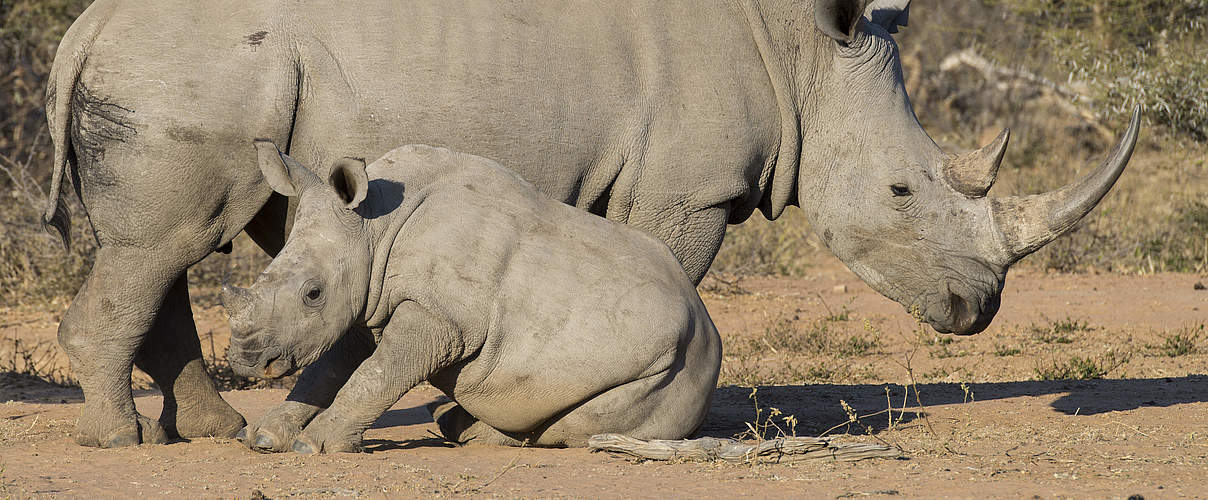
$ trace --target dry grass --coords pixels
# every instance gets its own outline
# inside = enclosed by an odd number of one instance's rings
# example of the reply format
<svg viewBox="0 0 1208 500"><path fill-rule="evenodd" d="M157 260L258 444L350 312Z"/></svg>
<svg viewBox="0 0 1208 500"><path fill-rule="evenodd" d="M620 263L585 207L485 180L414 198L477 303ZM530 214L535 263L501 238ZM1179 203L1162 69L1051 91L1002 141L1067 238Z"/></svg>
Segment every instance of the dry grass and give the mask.
<svg viewBox="0 0 1208 500"><path fill-rule="evenodd" d="M0 348L0 379L5 385L14 384L17 379L30 378L46 382L59 387L78 387L78 382L72 377L56 343L48 342L28 341L9 337Z"/></svg>
<svg viewBox="0 0 1208 500"><path fill-rule="evenodd" d="M819 317L776 317L753 329L723 332L724 355L719 386L755 387L776 385L884 383L896 379L900 384L963 381L1085 380L1112 377L1152 376L1164 372L1162 358L1175 357L1200 360L1208 350L1201 348L1204 324L1166 330L1093 327L1078 319L1051 320L1041 324L1001 326L990 333L969 337L939 335L922 325L911 331L894 330L881 318L834 321ZM908 358L909 371L901 361Z"/></svg>

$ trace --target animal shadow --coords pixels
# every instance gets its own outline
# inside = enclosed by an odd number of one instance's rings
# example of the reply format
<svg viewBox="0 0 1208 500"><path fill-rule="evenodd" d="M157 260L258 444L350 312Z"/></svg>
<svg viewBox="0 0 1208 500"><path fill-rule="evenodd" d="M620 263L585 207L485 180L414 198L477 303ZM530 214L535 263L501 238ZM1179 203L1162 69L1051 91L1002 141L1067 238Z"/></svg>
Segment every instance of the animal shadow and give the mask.
<svg viewBox="0 0 1208 500"><path fill-rule="evenodd" d="M1182 377L1131 379L1002 382L971 384L972 400L979 401L1058 394L1063 395L1049 405L1053 410L1069 416L1083 416L1148 407L1166 407L1182 404L1208 402L1208 375L1190 375ZM777 408L784 416L794 415L798 422L796 429L798 435L817 435L837 426L836 432L846 432L847 414L839 402L845 401L862 416L887 408L886 390L894 408L900 407L906 394L904 386L896 384L856 384L850 385L816 384L818 385L760 386L756 395L762 411L760 421L765 420L771 408ZM747 423L756 420L755 402L750 398L751 388L728 386L716 389L710 411L698 434L715 437L732 437L747 430ZM970 397L958 383L934 383L918 385L919 396L924 406L958 404L968 401ZM888 416L861 419L860 432L868 425L875 434L888 427ZM918 417L912 412L906 412L901 422L909 422ZM912 390L905 406L916 407L915 395ZM787 431L787 425L777 416L773 421Z"/></svg>

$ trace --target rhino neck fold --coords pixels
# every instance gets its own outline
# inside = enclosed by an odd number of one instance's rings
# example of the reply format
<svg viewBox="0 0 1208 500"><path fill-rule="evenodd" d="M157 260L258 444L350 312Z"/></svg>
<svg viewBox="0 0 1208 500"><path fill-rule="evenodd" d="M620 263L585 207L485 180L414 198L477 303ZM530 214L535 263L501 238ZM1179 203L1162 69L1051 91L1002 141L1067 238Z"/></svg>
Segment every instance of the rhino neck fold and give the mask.
<svg viewBox="0 0 1208 500"><path fill-rule="evenodd" d="M758 49L776 98L777 109L780 117L780 142L774 157L767 161L758 181L761 197L758 207L769 221L778 218L787 206L796 204L797 182L800 165L801 136L798 67L799 53L806 45L797 23L788 22L793 19L800 19L799 6L790 5L782 0L748 0L740 3L751 30L753 40ZM731 223L741 222L732 219Z"/></svg>
<svg viewBox="0 0 1208 500"><path fill-rule="evenodd" d="M366 244L370 253L371 268L364 312L359 321L371 328L383 326L397 304L390 303L390 293L386 289L388 278L387 274L392 258L394 243L402 232L406 230L407 222L426 198L433 183L420 181L428 177L411 172L409 168L417 166L410 161L406 165L378 160L367 169L370 179L370 193L366 201L358 211L366 217ZM405 183L404 178L416 180ZM401 192L392 192L401 186ZM393 151L383 158L392 157Z"/></svg>

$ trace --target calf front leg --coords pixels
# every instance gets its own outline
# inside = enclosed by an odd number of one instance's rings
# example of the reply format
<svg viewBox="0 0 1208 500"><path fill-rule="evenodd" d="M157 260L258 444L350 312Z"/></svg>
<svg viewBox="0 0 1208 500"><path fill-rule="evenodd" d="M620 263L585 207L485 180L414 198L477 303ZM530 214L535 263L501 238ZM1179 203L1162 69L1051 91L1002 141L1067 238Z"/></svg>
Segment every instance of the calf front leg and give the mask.
<svg viewBox="0 0 1208 500"><path fill-rule="evenodd" d="M300 453L356 452L362 450L361 442L364 431L414 386L461 358L465 350L460 333L453 325L413 302L408 301L397 307L382 334L381 340L373 354L360 365L340 390L331 405L312 420L293 442L292 449Z"/></svg>
<svg viewBox="0 0 1208 500"><path fill-rule="evenodd" d="M239 432L238 438L251 449L263 452L287 452L298 434L318 413L329 406L353 373L375 350L372 333L365 327L353 327L326 353L316 362L306 367L284 403L274 408Z"/></svg>

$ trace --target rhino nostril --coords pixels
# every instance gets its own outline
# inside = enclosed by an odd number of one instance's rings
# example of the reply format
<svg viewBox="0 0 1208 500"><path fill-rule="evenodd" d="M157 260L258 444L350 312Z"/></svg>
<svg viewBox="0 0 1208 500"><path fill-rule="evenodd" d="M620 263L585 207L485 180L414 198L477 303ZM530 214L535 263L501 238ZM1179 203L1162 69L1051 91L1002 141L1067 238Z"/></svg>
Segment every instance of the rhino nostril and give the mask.
<svg viewBox="0 0 1208 500"><path fill-rule="evenodd" d="M980 314L980 308L975 304L971 303L963 297L957 294L949 292L949 308L955 332L962 333L967 332L974 324L978 322Z"/></svg>

